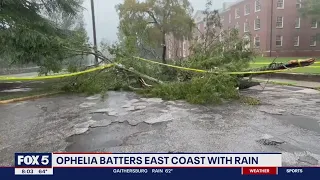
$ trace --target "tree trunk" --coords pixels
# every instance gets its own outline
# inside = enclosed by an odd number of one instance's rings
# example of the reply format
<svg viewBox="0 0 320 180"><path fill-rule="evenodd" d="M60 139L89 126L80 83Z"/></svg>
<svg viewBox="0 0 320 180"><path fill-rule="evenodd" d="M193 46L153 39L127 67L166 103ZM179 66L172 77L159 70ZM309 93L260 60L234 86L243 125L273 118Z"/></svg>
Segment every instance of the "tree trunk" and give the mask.
<svg viewBox="0 0 320 180"><path fill-rule="evenodd" d="M163 47L162 58L162 62L165 64L167 64L166 59L166 43L165 36L165 32L163 32L163 36L162 43Z"/></svg>

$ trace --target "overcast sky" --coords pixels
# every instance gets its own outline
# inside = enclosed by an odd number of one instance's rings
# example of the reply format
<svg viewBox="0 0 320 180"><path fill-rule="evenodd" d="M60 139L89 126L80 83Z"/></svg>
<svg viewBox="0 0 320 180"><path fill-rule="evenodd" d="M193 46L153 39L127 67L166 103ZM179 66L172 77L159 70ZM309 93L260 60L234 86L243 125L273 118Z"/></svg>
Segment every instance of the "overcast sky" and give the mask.
<svg viewBox="0 0 320 180"><path fill-rule="evenodd" d="M97 38L98 44L101 40L105 39L110 42L113 42L117 40L117 28L119 21L118 15L117 14L115 10L115 5L116 5L123 2L123 0L94 0L95 10L95 14L97 34ZM84 7L87 9L84 11L84 15L86 26L87 31L90 38L90 41L93 42L92 37L93 37L92 26L91 9L90 0L85 0L84 3ZM203 9L205 8L205 4L207 0L189 0L191 3L194 9L194 11ZM236 0L212 0L213 6L214 9L218 9L222 7L222 3L225 2L233 2Z"/></svg>

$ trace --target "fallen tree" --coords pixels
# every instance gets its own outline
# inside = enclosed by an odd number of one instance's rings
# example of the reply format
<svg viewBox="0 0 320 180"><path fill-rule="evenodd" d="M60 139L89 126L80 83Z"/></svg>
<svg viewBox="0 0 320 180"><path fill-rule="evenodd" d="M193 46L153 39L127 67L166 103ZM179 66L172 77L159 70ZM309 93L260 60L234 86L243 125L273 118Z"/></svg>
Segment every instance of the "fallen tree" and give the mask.
<svg viewBox="0 0 320 180"><path fill-rule="evenodd" d="M292 61L285 64L272 63L265 67L257 69L250 69L249 65L254 59L256 53L253 48L246 48L251 42L250 34L240 35L237 29L223 30L218 12L210 10L211 3L208 1L206 9L203 13L205 18L206 26L206 30L202 32L195 28L200 36L194 37L194 41L190 41L191 45L189 48L190 55L182 60L176 60L179 58L168 59L164 62L161 56L154 56L154 61L188 68L207 70L211 73L202 73L182 70L136 60L133 56L138 56L143 55L140 50L153 49L149 42L161 44L163 39L155 36L148 36L144 33L134 33L144 29L153 27L144 22L151 20L148 18L144 19L143 13L135 4L123 6L121 10L122 19L119 31L122 37L120 43L108 47L108 51L115 57L113 60L107 58L99 52L95 53L92 51L89 53L97 56L106 63L116 63L113 69L108 69L78 78L75 86L68 86L68 90L79 92L95 93L110 90L133 90L147 96L151 96L174 100L179 99L187 100L192 103L218 103L224 100L239 98L239 94L238 89L244 89L260 84L243 78L255 75L249 71L263 71L278 70L296 67L300 63ZM300 61L301 66L311 64L311 61ZM239 71L248 73L236 74L230 74L226 72L241 72ZM149 6L148 11L152 12L154 6ZM151 23L158 28L157 24ZM140 48L144 45L148 47ZM184 40L176 39L181 42Z"/></svg>
<svg viewBox="0 0 320 180"><path fill-rule="evenodd" d="M114 63L113 68L103 69L74 77L69 77L55 82L54 86L60 90L90 94L103 93L109 90L133 90L147 96L152 96L175 100L183 99L193 103L218 103L226 100L239 98L239 92L237 88L247 88L253 85L252 82L243 79L253 73L231 74L226 72L255 71L248 68L255 56L255 49L248 47L250 40L250 34L240 35L237 29L223 30L218 11L210 11L211 1L207 3L206 10L202 12L207 28L202 32L190 22L191 12L190 4L187 0L181 1L177 0L173 1L164 0L158 1L149 0L143 3L127 0L122 5L118 6L120 21L119 31L120 43L106 47L108 52L115 58L111 59L87 44L83 34L79 31L69 32L59 30L47 20L38 15L40 10L29 14L39 17L34 30L28 23L28 28L22 30L33 35L20 37L11 36L12 30L21 30L13 25L5 27L6 33L0 33L1 37L8 39L9 44L5 45L6 41L1 41L5 46L1 49L0 53L9 53L13 48L21 60L28 57L53 71L61 69L61 62L67 58L86 55L92 55L98 57L102 63ZM155 61L190 68L207 70L211 73L200 73L151 64L134 59L133 56L140 56L147 58L152 55ZM292 62L283 65L272 64L259 70L277 70L285 67L289 68L310 63L311 62ZM187 40L191 44L188 48L190 55L184 58L182 50L171 58L166 58L166 51L179 51L179 45L185 44ZM78 9L76 1L72 0L69 5L73 9ZM1 8L6 6L17 7L13 3L2 4ZM192 31L196 31L197 37L191 37ZM42 6L36 2L32 5L41 8ZM55 31L45 34L47 28ZM76 67L71 70L76 71L81 68ZM174 38L171 42L167 37ZM55 1L49 1L56 6ZM22 38L27 38L24 44ZM178 49L170 49L171 46ZM19 23L24 24L20 19ZM165 8L165 12L160 11Z"/></svg>

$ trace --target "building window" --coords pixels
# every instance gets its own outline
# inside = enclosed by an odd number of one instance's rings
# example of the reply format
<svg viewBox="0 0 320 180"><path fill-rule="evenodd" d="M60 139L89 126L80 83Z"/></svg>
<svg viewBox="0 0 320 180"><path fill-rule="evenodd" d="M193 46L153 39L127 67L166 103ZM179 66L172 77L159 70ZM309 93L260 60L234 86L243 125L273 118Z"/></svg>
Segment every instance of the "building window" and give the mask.
<svg viewBox="0 0 320 180"><path fill-rule="evenodd" d="M294 39L294 46L299 46L299 36L295 36Z"/></svg>
<svg viewBox="0 0 320 180"><path fill-rule="evenodd" d="M250 49L251 45L250 41L250 37L246 35L247 36L244 36L243 40L244 46L244 50L249 49Z"/></svg>
<svg viewBox="0 0 320 180"><path fill-rule="evenodd" d="M277 9L284 9L284 0L277 0Z"/></svg>
<svg viewBox="0 0 320 180"><path fill-rule="evenodd" d="M310 45L311 46L316 46L317 38L316 36L311 36Z"/></svg>
<svg viewBox="0 0 320 180"><path fill-rule="evenodd" d="M250 13L250 4L246 4L245 7L245 14L243 15L249 15Z"/></svg>
<svg viewBox="0 0 320 180"><path fill-rule="evenodd" d="M236 28L239 32L240 27L238 21L235 26L235 30Z"/></svg>
<svg viewBox="0 0 320 180"><path fill-rule="evenodd" d="M255 12L257 12L261 11L261 5L260 0L256 0L255 3Z"/></svg>
<svg viewBox="0 0 320 180"><path fill-rule="evenodd" d="M170 59L172 56L172 46L171 42L169 42L168 53L168 58Z"/></svg>
<svg viewBox="0 0 320 180"><path fill-rule="evenodd" d="M281 45L282 47L283 36L278 35L277 37L276 35L276 46L280 47Z"/></svg>
<svg viewBox="0 0 320 180"><path fill-rule="evenodd" d="M297 0L296 4L296 8L299 9L301 8L301 0Z"/></svg>
<svg viewBox="0 0 320 180"><path fill-rule="evenodd" d="M221 42L224 41L223 35L223 31L220 31L219 38L220 43Z"/></svg>
<svg viewBox="0 0 320 180"><path fill-rule="evenodd" d="M283 28L283 17L277 17L276 26L276 28Z"/></svg>
<svg viewBox="0 0 320 180"><path fill-rule="evenodd" d="M183 57L186 57L186 43L187 42L183 41Z"/></svg>
<svg viewBox="0 0 320 180"><path fill-rule="evenodd" d="M296 18L295 24L295 28L300 28L300 20L301 20L299 16L298 18Z"/></svg>
<svg viewBox="0 0 320 180"><path fill-rule="evenodd" d="M249 22L245 22L244 25L244 32L249 32Z"/></svg>
<svg viewBox="0 0 320 180"><path fill-rule="evenodd" d="M240 10L241 9L237 8L235 10L235 18L237 18L235 19L240 18Z"/></svg>
<svg viewBox="0 0 320 180"><path fill-rule="evenodd" d="M260 28L260 19L256 19L254 22L254 30L259 30Z"/></svg>
<svg viewBox="0 0 320 180"><path fill-rule="evenodd" d="M317 28L317 24L318 24L316 19L313 19L311 23L311 28Z"/></svg>
<svg viewBox="0 0 320 180"><path fill-rule="evenodd" d="M231 23L231 14L229 14L229 23Z"/></svg>
<svg viewBox="0 0 320 180"><path fill-rule="evenodd" d="M258 36L257 35L254 39L254 43L256 48L260 48L260 37Z"/></svg>

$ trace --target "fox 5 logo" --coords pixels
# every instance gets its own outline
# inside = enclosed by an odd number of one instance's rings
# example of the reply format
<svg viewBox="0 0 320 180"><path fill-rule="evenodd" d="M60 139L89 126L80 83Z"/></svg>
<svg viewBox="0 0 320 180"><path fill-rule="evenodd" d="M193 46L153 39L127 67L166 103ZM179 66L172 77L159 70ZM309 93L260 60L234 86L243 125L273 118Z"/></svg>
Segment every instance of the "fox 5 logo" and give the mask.
<svg viewBox="0 0 320 180"><path fill-rule="evenodd" d="M16 153L15 156L15 167L51 167L52 165L52 154L50 153Z"/></svg>

